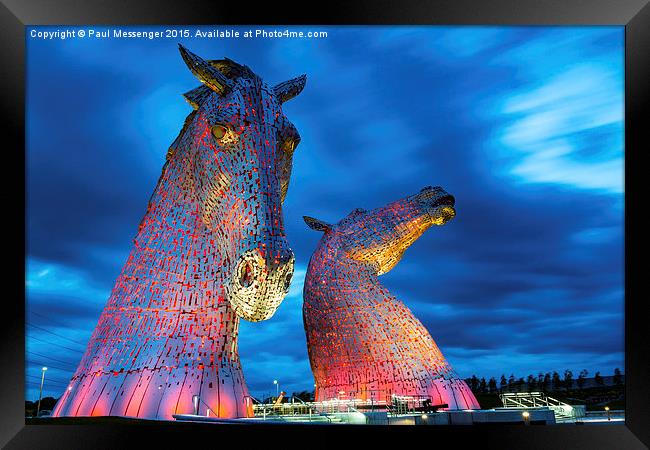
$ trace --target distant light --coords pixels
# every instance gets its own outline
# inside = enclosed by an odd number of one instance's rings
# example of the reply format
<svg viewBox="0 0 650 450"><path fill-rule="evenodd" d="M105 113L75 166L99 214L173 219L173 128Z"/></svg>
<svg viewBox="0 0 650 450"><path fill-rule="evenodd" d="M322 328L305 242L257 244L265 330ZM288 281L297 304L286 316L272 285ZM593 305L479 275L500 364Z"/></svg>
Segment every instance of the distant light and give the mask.
<svg viewBox="0 0 650 450"><path fill-rule="evenodd" d="M422 419L426 420L428 418L427 414L422 414Z"/></svg>
<svg viewBox="0 0 650 450"><path fill-rule="evenodd" d="M345 395L345 391L339 391L339 394L343 395L344 393Z"/></svg>
<svg viewBox="0 0 650 450"><path fill-rule="evenodd" d="M42 367L42 371L46 371L49 369L46 367Z"/></svg>
<svg viewBox="0 0 650 450"><path fill-rule="evenodd" d="M72 390L72 386L69 386L68 389L68 391L71 391Z"/></svg>
<svg viewBox="0 0 650 450"><path fill-rule="evenodd" d="M525 411L522 414L522 415L526 420L529 416L529 412Z"/></svg>
<svg viewBox="0 0 650 450"><path fill-rule="evenodd" d="M273 384L278 384L278 380L273 380Z"/></svg>
<svg viewBox="0 0 650 450"><path fill-rule="evenodd" d="M609 411L610 408L607 406L606 405L604 409L606 410L604 411Z"/></svg>

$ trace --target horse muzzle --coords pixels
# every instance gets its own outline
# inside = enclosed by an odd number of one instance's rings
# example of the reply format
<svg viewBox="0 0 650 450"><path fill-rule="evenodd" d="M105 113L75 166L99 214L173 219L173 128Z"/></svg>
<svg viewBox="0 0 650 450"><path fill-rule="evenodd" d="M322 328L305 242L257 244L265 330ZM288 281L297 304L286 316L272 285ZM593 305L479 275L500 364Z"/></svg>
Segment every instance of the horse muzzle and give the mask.
<svg viewBox="0 0 650 450"><path fill-rule="evenodd" d="M433 225L442 225L455 217L456 213L455 208L455 198L440 187L434 187L428 186L421 190L417 196Z"/></svg>
<svg viewBox="0 0 650 450"><path fill-rule="evenodd" d="M238 316L246 320L254 322L265 320L271 318L288 292L294 271L295 257L290 250L269 251L266 256L257 248L243 252L234 267L227 289L227 294L231 305Z"/></svg>

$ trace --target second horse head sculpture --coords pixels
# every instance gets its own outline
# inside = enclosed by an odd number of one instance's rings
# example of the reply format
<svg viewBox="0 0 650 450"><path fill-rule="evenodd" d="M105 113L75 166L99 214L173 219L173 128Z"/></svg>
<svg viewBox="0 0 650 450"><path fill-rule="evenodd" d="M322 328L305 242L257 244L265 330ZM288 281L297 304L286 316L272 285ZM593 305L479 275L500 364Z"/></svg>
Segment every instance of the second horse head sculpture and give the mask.
<svg viewBox="0 0 650 450"><path fill-rule="evenodd" d="M427 330L405 305L380 284L378 276L390 271L401 259L406 249L431 226L444 224L455 216L455 199L441 188L426 187L418 193L371 211L356 209L335 225L305 216L308 227L325 233L310 260L305 280L303 314L310 361L316 384L316 400L323 401L342 398L391 403L394 396L429 401L431 405L446 405L450 409L474 409L480 406L466 383L456 375Z"/></svg>

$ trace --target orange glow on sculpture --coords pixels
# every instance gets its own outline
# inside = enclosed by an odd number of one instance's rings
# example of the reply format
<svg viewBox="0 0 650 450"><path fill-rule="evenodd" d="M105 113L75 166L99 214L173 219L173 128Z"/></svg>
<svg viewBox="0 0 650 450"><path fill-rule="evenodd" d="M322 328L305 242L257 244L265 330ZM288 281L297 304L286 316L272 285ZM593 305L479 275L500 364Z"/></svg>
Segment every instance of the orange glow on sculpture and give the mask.
<svg viewBox="0 0 650 450"><path fill-rule="evenodd" d="M406 306L379 283L378 276L391 270L399 261L408 247L433 225L442 225L455 216L454 198L442 189L427 187L419 193L372 211L357 209L336 224L330 224L308 217L304 219L311 229L325 232L309 262L304 288L303 316L310 361L316 384L316 401L324 401L340 398L391 402L392 396L407 396L428 399L432 405L448 404L448 409L479 409L479 404L466 383L455 374L427 330Z"/></svg>
<svg viewBox="0 0 650 450"><path fill-rule="evenodd" d="M167 160L137 232L131 252L117 280L80 363L65 392L53 410L53 416L88 416L103 415L171 419L173 414L193 413L192 396L201 396L199 414L224 417L243 417L253 415L238 353L238 328L240 318L255 322L271 318L286 295L293 274L294 256L285 237L282 210L291 172L293 150L301 138L282 112L282 104L302 92L306 79L304 75L271 87L248 68L228 59L206 61L180 46L182 59L202 84L183 95L194 108L167 154Z"/></svg>

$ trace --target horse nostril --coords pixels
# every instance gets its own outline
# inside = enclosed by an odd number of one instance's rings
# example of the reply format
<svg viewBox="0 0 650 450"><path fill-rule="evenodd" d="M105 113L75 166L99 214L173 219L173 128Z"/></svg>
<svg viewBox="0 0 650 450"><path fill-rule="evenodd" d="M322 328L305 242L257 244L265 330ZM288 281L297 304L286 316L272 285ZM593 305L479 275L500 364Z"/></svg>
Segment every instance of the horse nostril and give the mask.
<svg viewBox="0 0 650 450"><path fill-rule="evenodd" d="M442 197L437 201L438 205L445 205L454 206L455 204L455 198L451 195L447 194Z"/></svg>
<svg viewBox="0 0 650 450"><path fill-rule="evenodd" d="M293 271L291 270L285 275L284 284L284 290L287 291L289 290L291 284L293 273Z"/></svg>
<svg viewBox="0 0 650 450"><path fill-rule="evenodd" d="M281 264L278 268L283 274L283 286L285 291L288 291L293 277L295 259L294 258L293 252L290 251L281 256Z"/></svg>
<svg viewBox="0 0 650 450"><path fill-rule="evenodd" d="M253 270L252 265L250 261L245 261L241 269L240 274L240 283L242 287L250 287L253 283Z"/></svg>

